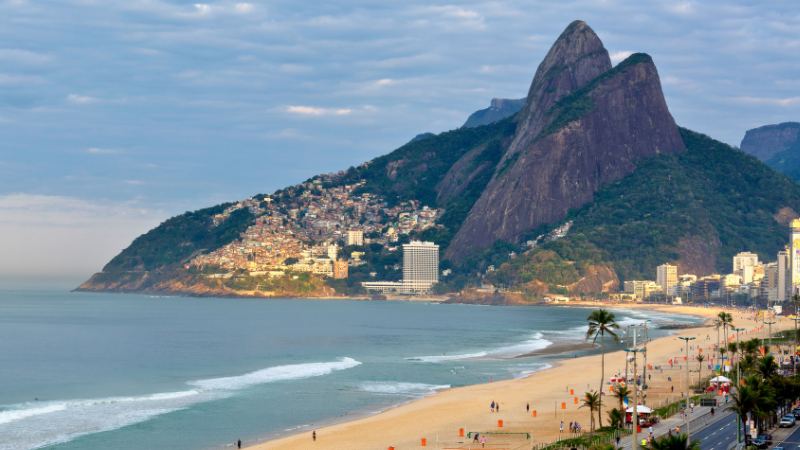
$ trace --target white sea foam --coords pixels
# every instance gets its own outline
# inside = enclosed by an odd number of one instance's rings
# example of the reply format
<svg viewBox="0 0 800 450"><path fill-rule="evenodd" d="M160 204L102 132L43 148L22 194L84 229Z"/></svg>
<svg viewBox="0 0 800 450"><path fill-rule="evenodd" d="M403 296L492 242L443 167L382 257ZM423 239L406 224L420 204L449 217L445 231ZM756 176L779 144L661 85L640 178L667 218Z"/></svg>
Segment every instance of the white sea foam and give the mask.
<svg viewBox="0 0 800 450"><path fill-rule="evenodd" d="M154 417L183 409L193 404L229 397L237 390L264 383L321 376L357 366L361 363L350 358L344 358L340 361L277 366L239 376L199 380L187 383L197 388L182 391L159 393L141 396L115 397L15 404L0 406L0 450L32 449L69 441L80 436L112 430L149 420Z"/></svg>
<svg viewBox="0 0 800 450"><path fill-rule="evenodd" d="M364 382L359 387L361 390L377 394L414 396L423 395L429 395L441 390L450 388L450 385L434 385L421 383L399 382Z"/></svg>
<svg viewBox="0 0 800 450"><path fill-rule="evenodd" d="M343 370L357 366L361 363L351 358L344 358L340 361L323 363L313 363L278 366L265 369L238 376L218 378L194 381L188 384L206 389L240 389L254 385L278 381L307 378L326 375L338 370Z"/></svg>
<svg viewBox="0 0 800 450"><path fill-rule="evenodd" d="M415 357L406 359L411 361L434 362L439 362L460 360L482 358L508 358L527 354L537 350L541 350L553 344L550 340L543 339L543 333L538 332L533 334L530 339L517 343L471 353L447 355L436 355Z"/></svg>

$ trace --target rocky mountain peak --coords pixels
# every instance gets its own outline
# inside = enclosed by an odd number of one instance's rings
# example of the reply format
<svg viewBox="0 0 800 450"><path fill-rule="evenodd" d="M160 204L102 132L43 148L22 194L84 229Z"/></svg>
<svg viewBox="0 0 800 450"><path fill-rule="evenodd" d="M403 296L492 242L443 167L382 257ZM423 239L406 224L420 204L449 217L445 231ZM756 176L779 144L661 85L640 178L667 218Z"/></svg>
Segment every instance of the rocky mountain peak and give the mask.
<svg viewBox="0 0 800 450"><path fill-rule="evenodd" d="M576 20L569 25L555 42L544 59L539 65L530 87L525 106L518 116L518 126L515 138L506 154L506 158L510 158L539 134L546 125L542 119L557 101L574 91L584 86L590 81L612 68L610 57L602 42L592 29L584 21Z"/></svg>

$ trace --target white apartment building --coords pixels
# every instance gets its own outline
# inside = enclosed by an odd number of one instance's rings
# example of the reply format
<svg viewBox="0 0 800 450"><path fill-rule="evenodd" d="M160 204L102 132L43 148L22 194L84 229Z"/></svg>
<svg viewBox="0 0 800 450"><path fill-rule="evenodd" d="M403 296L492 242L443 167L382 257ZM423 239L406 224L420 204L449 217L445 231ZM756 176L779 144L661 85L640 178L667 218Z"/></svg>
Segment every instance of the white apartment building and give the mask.
<svg viewBox="0 0 800 450"><path fill-rule="evenodd" d="M670 288L678 284L677 267L672 265L666 264L657 267L657 278L656 282L661 288L663 293L667 295L670 291Z"/></svg>
<svg viewBox="0 0 800 450"><path fill-rule="evenodd" d="M347 246L363 246L364 242L363 231L359 230L349 230L347 233Z"/></svg>
<svg viewBox="0 0 800 450"><path fill-rule="evenodd" d="M740 273L746 267L752 267L759 266L758 256L756 254L748 252L742 252L733 257L733 273Z"/></svg>
<svg viewBox="0 0 800 450"><path fill-rule="evenodd" d="M783 302L790 298L791 286L790 260L788 251L778 252L777 271L777 296L776 301Z"/></svg>
<svg viewBox="0 0 800 450"><path fill-rule="evenodd" d="M412 241L408 244L403 244L403 283L407 286L404 288L412 293L429 291L432 286L438 282L439 272L439 246L431 242Z"/></svg>
<svg viewBox="0 0 800 450"><path fill-rule="evenodd" d="M405 294L427 293L433 285L437 283L439 278L439 246L431 242L412 241L408 244L403 244L403 281L399 283L395 282L361 282L367 290L385 293L395 292Z"/></svg>

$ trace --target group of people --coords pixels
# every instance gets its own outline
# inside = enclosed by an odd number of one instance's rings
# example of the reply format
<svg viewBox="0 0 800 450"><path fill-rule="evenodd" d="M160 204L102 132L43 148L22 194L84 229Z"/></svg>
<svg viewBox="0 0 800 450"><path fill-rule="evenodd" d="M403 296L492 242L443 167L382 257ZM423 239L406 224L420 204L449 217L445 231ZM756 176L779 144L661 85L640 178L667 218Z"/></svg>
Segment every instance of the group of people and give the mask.
<svg viewBox="0 0 800 450"><path fill-rule="evenodd" d="M574 422L570 422L569 425L569 433L580 433L582 429L582 426L576 421ZM564 432L564 421L560 422L560 433Z"/></svg>
<svg viewBox="0 0 800 450"><path fill-rule="evenodd" d="M492 402L490 406L492 412L499 412L499 404L498 402L492 401Z"/></svg>
<svg viewBox="0 0 800 450"><path fill-rule="evenodd" d="M485 446L486 440L485 436L480 436L480 442L483 449ZM479 433L475 433L473 440L473 443L475 443L479 442Z"/></svg>

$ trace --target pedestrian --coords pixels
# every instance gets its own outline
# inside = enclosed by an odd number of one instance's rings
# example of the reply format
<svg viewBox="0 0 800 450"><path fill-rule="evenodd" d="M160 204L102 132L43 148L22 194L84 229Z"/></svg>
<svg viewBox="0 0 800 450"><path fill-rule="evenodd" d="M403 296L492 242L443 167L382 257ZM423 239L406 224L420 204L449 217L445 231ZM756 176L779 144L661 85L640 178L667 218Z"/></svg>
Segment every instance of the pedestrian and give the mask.
<svg viewBox="0 0 800 450"><path fill-rule="evenodd" d="M649 433L651 437L653 434L653 429L652 424L649 428Z"/></svg>
<svg viewBox="0 0 800 450"><path fill-rule="evenodd" d="M494 412L495 408L495 404L493 400L490 406L491 410L491 412Z"/></svg>
<svg viewBox="0 0 800 450"><path fill-rule="evenodd" d="M680 434L680 426L677 426L676 429L676 433L679 434Z"/></svg>
<svg viewBox="0 0 800 450"><path fill-rule="evenodd" d="M560 433L563 433L563 421L560 422L560 428L559 426Z"/></svg>
<svg viewBox="0 0 800 450"><path fill-rule="evenodd" d="M238 444L238 448L241 449L241 439L239 439L237 443Z"/></svg>
<svg viewBox="0 0 800 450"><path fill-rule="evenodd" d="M499 402L498 402L495 407L496 412L499 412Z"/></svg>
<svg viewBox="0 0 800 450"><path fill-rule="evenodd" d="M314 441L315 443L316 439L316 431L313 431L312 434L312 441Z"/></svg>
<svg viewBox="0 0 800 450"><path fill-rule="evenodd" d="M642 447L646 447L647 441L647 440L643 438L641 442Z"/></svg>
<svg viewBox="0 0 800 450"><path fill-rule="evenodd" d="M618 434L616 437L616 446L619 447L620 445L620 437Z"/></svg>
<svg viewBox="0 0 800 450"><path fill-rule="evenodd" d="M711 416L713 417L715 412L715 409L712 407L710 411L711 412Z"/></svg>
<svg viewBox="0 0 800 450"><path fill-rule="evenodd" d="M479 433L476 433L474 436L473 442L476 443L479 441Z"/></svg>
<svg viewBox="0 0 800 450"><path fill-rule="evenodd" d="M530 409L529 402L526 406L526 412L530 412Z"/></svg>
<svg viewBox="0 0 800 450"><path fill-rule="evenodd" d="M482 448L485 448L486 439L485 436L481 438L481 442Z"/></svg>
<svg viewBox="0 0 800 450"><path fill-rule="evenodd" d="M672 385L671 388L671 393L674 393L674 385Z"/></svg>

